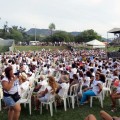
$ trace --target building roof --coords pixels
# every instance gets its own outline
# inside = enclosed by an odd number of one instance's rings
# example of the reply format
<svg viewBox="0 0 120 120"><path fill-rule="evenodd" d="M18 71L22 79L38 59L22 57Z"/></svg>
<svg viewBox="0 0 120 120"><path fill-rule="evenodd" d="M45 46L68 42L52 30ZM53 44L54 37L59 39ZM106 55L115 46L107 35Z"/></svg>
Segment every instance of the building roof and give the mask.
<svg viewBox="0 0 120 120"><path fill-rule="evenodd" d="M5 40L1 38L0 39L0 46L12 46L14 42L14 40L13 39L9 39Z"/></svg>
<svg viewBox="0 0 120 120"><path fill-rule="evenodd" d="M120 33L120 28L114 28L110 30L109 29L108 33Z"/></svg>
<svg viewBox="0 0 120 120"><path fill-rule="evenodd" d="M111 44L120 45L120 38L118 38L114 40L111 42Z"/></svg>

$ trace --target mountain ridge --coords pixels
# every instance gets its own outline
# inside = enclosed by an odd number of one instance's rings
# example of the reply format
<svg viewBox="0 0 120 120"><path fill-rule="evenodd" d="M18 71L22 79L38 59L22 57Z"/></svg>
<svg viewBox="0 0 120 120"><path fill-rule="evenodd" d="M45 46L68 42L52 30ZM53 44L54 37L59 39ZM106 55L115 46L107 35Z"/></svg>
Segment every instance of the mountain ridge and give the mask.
<svg viewBox="0 0 120 120"><path fill-rule="evenodd" d="M35 32L36 32L36 35L39 35L39 36L49 36L51 33L49 29L38 29L38 28L31 28L31 29L29 29L28 31L25 32L29 35L35 35ZM73 32L67 32L67 33L70 33L71 35L76 36L80 34L80 32L74 31ZM55 31L53 31L53 33L57 32L57 31L60 31L60 30L55 30ZM65 32L66 32L66 31Z"/></svg>

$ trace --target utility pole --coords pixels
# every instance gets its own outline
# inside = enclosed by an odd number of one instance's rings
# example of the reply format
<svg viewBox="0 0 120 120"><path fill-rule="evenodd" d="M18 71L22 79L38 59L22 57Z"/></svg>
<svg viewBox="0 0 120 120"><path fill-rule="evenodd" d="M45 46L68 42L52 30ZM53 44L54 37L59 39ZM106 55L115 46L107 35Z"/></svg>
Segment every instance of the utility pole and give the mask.
<svg viewBox="0 0 120 120"><path fill-rule="evenodd" d="M1 21L1 16L0 19Z"/></svg>
<svg viewBox="0 0 120 120"><path fill-rule="evenodd" d="M36 40L36 25L35 27L35 42Z"/></svg>

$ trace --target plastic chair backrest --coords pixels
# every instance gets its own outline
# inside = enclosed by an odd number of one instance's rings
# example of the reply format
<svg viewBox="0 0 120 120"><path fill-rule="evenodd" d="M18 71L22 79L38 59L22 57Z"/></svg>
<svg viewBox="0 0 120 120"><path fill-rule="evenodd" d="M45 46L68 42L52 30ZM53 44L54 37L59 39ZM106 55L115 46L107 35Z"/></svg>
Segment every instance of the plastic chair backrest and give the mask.
<svg viewBox="0 0 120 120"><path fill-rule="evenodd" d="M75 84L71 86L70 89L70 96L75 95L77 95L79 84Z"/></svg>

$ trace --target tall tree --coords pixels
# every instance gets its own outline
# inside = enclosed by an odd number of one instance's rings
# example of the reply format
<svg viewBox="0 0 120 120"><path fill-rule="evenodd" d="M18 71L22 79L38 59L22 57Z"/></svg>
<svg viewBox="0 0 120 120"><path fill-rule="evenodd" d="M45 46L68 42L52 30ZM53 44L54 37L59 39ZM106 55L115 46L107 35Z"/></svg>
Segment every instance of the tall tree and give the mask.
<svg viewBox="0 0 120 120"><path fill-rule="evenodd" d="M78 42L88 42L88 41L96 39L101 40L102 37L96 32L92 29L88 30L86 30L82 32L77 36L76 35L75 41Z"/></svg>
<svg viewBox="0 0 120 120"><path fill-rule="evenodd" d="M53 30L55 30L55 28L56 28L54 23L52 23L49 25L49 29L51 33L51 37L53 34Z"/></svg>
<svg viewBox="0 0 120 120"><path fill-rule="evenodd" d="M74 40L74 36L73 36L70 34L64 31L58 31L53 34L53 35L46 38L45 41L56 42L73 42Z"/></svg>
<svg viewBox="0 0 120 120"><path fill-rule="evenodd" d="M7 38L8 33L9 29L8 26L8 22L6 21L3 27L2 36L3 38Z"/></svg>

